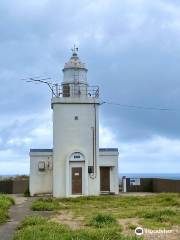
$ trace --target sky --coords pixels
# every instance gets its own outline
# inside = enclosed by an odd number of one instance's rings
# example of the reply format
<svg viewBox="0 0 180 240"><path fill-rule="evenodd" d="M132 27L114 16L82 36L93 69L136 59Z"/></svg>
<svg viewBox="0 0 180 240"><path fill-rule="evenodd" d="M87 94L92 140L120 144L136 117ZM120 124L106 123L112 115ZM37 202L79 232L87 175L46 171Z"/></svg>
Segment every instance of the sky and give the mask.
<svg viewBox="0 0 180 240"><path fill-rule="evenodd" d="M31 77L51 77L54 82L62 82L62 68L71 56L71 49L75 43L79 48L79 55L81 60L86 63L88 70L88 80L90 85L99 85L102 102L112 102L124 105L131 105L160 108L169 108L169 111L164 111L129 108L118 105L102 104L100 108L100 147L119 147L119 173L180 173L180 167L180 29L180 2L176 0L83 0L76 1L51 0L0 0L0 7L0 112L0 174L29 174L29 148L52 148L52 113L50 105L51 95L46 86L25 83L21 79Z"/></svg>

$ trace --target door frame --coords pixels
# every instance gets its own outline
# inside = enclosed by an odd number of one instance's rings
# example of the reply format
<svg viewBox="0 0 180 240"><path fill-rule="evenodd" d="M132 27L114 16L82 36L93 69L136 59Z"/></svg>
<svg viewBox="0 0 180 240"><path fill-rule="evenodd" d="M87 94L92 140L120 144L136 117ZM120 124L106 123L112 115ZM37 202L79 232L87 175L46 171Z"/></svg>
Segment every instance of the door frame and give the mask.
<svg viewBox="0 0 180 240"><path fill-rule="evenodd" d="M82 167L76 167L72 166L71 169L71 184L72 182L71 186L72 190L71 188L72 195L82 195L83 190L82 181L83 181L82 174ZM73 173L75 176L76 172L75 174L75 168L77 172L80 173L81 178L79 179L80 183L79 181L80 185L78 186L81 190L80 191L75 193L74 191L73 193L74 188L73 183L73 176L74 178Z"/></svg>
<svg viewBox="0 0 180 240"><path fill-rule="evenodd" d="M65 174L66 174L65 178L66 192L66 197L70 197L77 196L79 195L72 195L72 188L71 184L72 179L71 172L71 167L82 167L82 195L88 195L88 162L86 158L86 156L83 151L82 151L78 149L74 149L74 151L72 151L67 155L66 160L66 170ZM82 155L82 158L78 160L73 158L73 155L78 152Z"/></svg>
<svg viewBox="0 0 180 240"><path fill-rule="evenodd" d="M105 192L109 193L111 190L111 167L107 166L100 166L100 192ZM108 190L101 190L101 182L102 184L101 179L101 169L102 169L105 168L109 170L109 183Z"/></svg>
<svg viewBox="0 0 180 240"><path fill-rule="evenodd" d="M84 195L85 193L85 163L83 162L69 162L69 192L71 196L73 196ZM73 194L72 191L72 168L82 168L82 193L80 194Z"/></svg>

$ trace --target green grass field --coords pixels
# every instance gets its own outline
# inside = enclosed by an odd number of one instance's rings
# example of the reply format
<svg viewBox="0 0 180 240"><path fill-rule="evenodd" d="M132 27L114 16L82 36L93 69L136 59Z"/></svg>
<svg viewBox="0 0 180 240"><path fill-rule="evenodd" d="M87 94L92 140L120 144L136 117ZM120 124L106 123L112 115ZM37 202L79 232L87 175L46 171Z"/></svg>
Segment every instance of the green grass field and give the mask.
<svg viewBox="0 0 180 240"><path fill-rule="evenodd" d="M0 194L0 224L5 223L3 222L7 221L8 217L8 210L10 206L14 204L14 200L11 198L3 194Z"/></svg>
<svg viewBox="0 0 180 240"><path fill-rule="evenodd" d="M122 235L121 234L121 228L115 225L110 228L106 227L105 226L100 228L98 227L75 230L70 229L68 226L62 224L58 224L39 216L30 216L32 217L27 217L21 224L18 231L16 233L13 240L140 240L140 238L132 237L126 237Z"/></svg>
<svg viewBox="0 0 180 240"><path fill-rule="evenodd" d="M110 214L116 219L129 219L129 225L132 218L138 218L138 223L143 226L149 228L154 229L163 227L170 228L175 225L180 225L180 194L168 194L161 194L146 196L110 196L88 197L69 198L59 199L55 199L51 198L47 199L40 199L32 203L32 209L37 211L40 210L46 210L50 211L55 210L65 210L69 211L73 214L73 218L83 217L87 225L91 218L97 214Z"/></svg>
<svg viewBox="0 0 180 240"><path fill-rule="evenodd" d="M180 194L172 194L160 194L144 196L109 196L87 197L57 199L51 198L40 198L32 203L31 209L35 211L53 211L50 220L39 217L27 217L22 223L13 240L91 240L127 240L144 239L135 237L134 229L138 226L150 229L171 229L174 227L180 227ZM72 223L80 223L74 229Z"/></svg>

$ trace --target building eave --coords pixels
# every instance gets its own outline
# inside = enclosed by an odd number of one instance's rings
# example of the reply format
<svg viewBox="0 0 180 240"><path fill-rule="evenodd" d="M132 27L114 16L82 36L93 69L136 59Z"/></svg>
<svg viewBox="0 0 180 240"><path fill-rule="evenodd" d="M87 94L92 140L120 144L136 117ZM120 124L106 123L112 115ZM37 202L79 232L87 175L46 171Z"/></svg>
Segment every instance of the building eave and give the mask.
<svg viewBox="0 0 180 240"><path fill-rule="evenodd" d="M53 154L53 149L30 149L29 155L32 156L52 156Z"/></svg>

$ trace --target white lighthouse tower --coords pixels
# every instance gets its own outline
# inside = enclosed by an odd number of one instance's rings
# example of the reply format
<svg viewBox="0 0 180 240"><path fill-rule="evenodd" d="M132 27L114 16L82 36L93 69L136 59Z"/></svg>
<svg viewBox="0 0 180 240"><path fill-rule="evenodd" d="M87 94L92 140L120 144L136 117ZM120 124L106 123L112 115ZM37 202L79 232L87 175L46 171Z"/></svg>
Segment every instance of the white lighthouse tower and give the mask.
<svg viewBox="0 0 180 240"><path fill-rule="evenodd" d="M85 195L98 195L102 193L118 193L118 148L99 148L99 89L97 86L89 87L87 79L87 69L84 63L81 62L78 56L78 49L74 47L72 55L69 61L65 65L63 69L63 80L60 86L56 83L51 102L51 107L53 111L53 149L30 149L30 195L35 195L45 193L50 193L55 197L63 197Z"/></svg>
<svg viewBox="0 0 180 240"><path fill-rule="evenodd" d="M68 63L65 64L63 71L63 81L57 98L52 98L53 120L53 196L58 197L62 197L75 194L84 195L99 194L99 179L98 162L99 140L99 120L98 116L99 98L99 91L97 87L89 88L87 81L87 70L84 64L80 61L75 48L71 57Z"/></svg>

